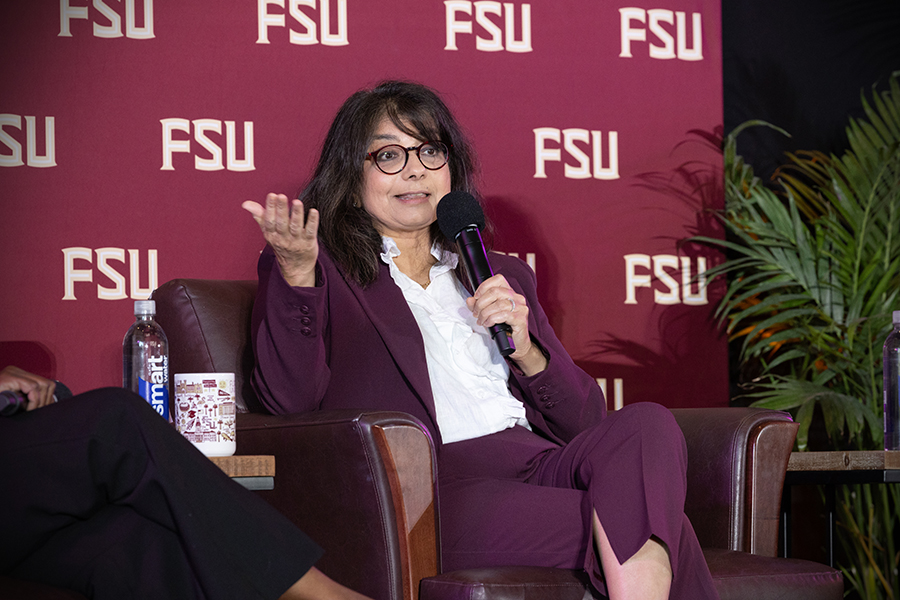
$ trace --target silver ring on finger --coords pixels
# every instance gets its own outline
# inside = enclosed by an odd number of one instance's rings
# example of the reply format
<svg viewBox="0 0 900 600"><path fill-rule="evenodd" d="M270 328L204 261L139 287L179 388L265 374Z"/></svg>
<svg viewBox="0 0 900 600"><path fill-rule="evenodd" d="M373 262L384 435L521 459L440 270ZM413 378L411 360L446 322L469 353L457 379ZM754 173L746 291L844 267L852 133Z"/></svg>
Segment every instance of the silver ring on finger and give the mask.
<svg viewBox="0 0 900 600"><path fill-rule="evenodd" d="M511 313L515 310L516 306L515 300L512 298L510 298L511 305L510 312Z"/></svg>

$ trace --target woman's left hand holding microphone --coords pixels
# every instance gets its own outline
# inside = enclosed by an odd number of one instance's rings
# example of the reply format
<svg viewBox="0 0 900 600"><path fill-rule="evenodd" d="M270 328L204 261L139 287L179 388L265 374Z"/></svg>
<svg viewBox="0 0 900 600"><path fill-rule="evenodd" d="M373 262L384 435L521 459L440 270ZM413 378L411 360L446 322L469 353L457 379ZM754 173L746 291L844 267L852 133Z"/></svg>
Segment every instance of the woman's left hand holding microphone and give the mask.
<svg viewBox="0 0 900 600"><path fill-rule="evenodd" d="M478 324L487 328L499 324L506 324L511 327L513 342L516 348L515 352L509 356L526 376L534 375L546 369L548 360L539 347L533 343L528 328L529 309L525 297L513 290L504 277L498 274L484 281L476 290L473 296L466 300L468 306L477 320Z"/></svg>

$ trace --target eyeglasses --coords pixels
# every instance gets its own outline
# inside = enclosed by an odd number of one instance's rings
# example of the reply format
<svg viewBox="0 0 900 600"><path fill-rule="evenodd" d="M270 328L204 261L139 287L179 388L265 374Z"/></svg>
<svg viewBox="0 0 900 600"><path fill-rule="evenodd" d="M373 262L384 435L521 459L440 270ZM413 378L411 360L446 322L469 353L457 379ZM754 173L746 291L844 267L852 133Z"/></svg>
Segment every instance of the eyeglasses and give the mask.
<svg viewBox="0 0 900 600"><path fill-rule="evenodd" d="M387 145L367 154L365 158L371 158L380 171L389 175L400 173L407 164L410 152L415 151L420 162L427 170L438 170L448 163L449 155L449 149L447 145L438 141L426 141L418 146L410 147L405 147L395 144Z"/></svg>

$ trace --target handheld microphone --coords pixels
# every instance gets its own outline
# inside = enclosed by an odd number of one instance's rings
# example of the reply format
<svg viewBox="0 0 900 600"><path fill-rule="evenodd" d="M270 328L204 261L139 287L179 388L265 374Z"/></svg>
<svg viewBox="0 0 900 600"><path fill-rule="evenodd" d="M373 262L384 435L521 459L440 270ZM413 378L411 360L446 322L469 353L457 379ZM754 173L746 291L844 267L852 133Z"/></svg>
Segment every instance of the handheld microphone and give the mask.
<svg viewBox="0 0 900 600"><path fill-rule="evenodd" d="M481 207L472 195L462 191L452 191L444 196L438 203L436 212L438 225L443 234L449 239L455 240L473 290L493 275L481 236L481 230L485 225L485 219ZM502 356L506 357L512 354L516 349L511 336L511 327L503 322L488 328L499 349Z"/></svg>
<svg viewBox="0 0 900 600"><path fill-rule="evenodd" d="M8 390L0 392L0 416L9 416L26 409L28 400L27 396L18 391L13 391ZM54 401L71 397L73 393L64 385L57 381L54 396Z"/></svg>

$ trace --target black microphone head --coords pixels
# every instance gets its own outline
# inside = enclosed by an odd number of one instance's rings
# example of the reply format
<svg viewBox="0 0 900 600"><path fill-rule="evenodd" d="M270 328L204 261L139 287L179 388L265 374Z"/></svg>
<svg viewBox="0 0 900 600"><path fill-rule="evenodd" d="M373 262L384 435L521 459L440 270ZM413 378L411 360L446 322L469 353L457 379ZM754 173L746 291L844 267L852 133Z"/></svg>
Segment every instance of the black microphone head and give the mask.
<svg viewBox="0 0 900 600"><path fill-rule="evenodd" d="M65 385L58 381L56 381L56 385L54 395L57 400L65 400L70 398L74 395L69 388Z"/></svg>
<svg viewBox="0 0 900 600"><path fill-rule="evenodd" d="M454 240L462 230L473 225L482 230L485 225L485 219L483 211L476 199L469 193L457 190L446 194L438 203L436 213L438 225L442 233L450 240Z"/></svg>

